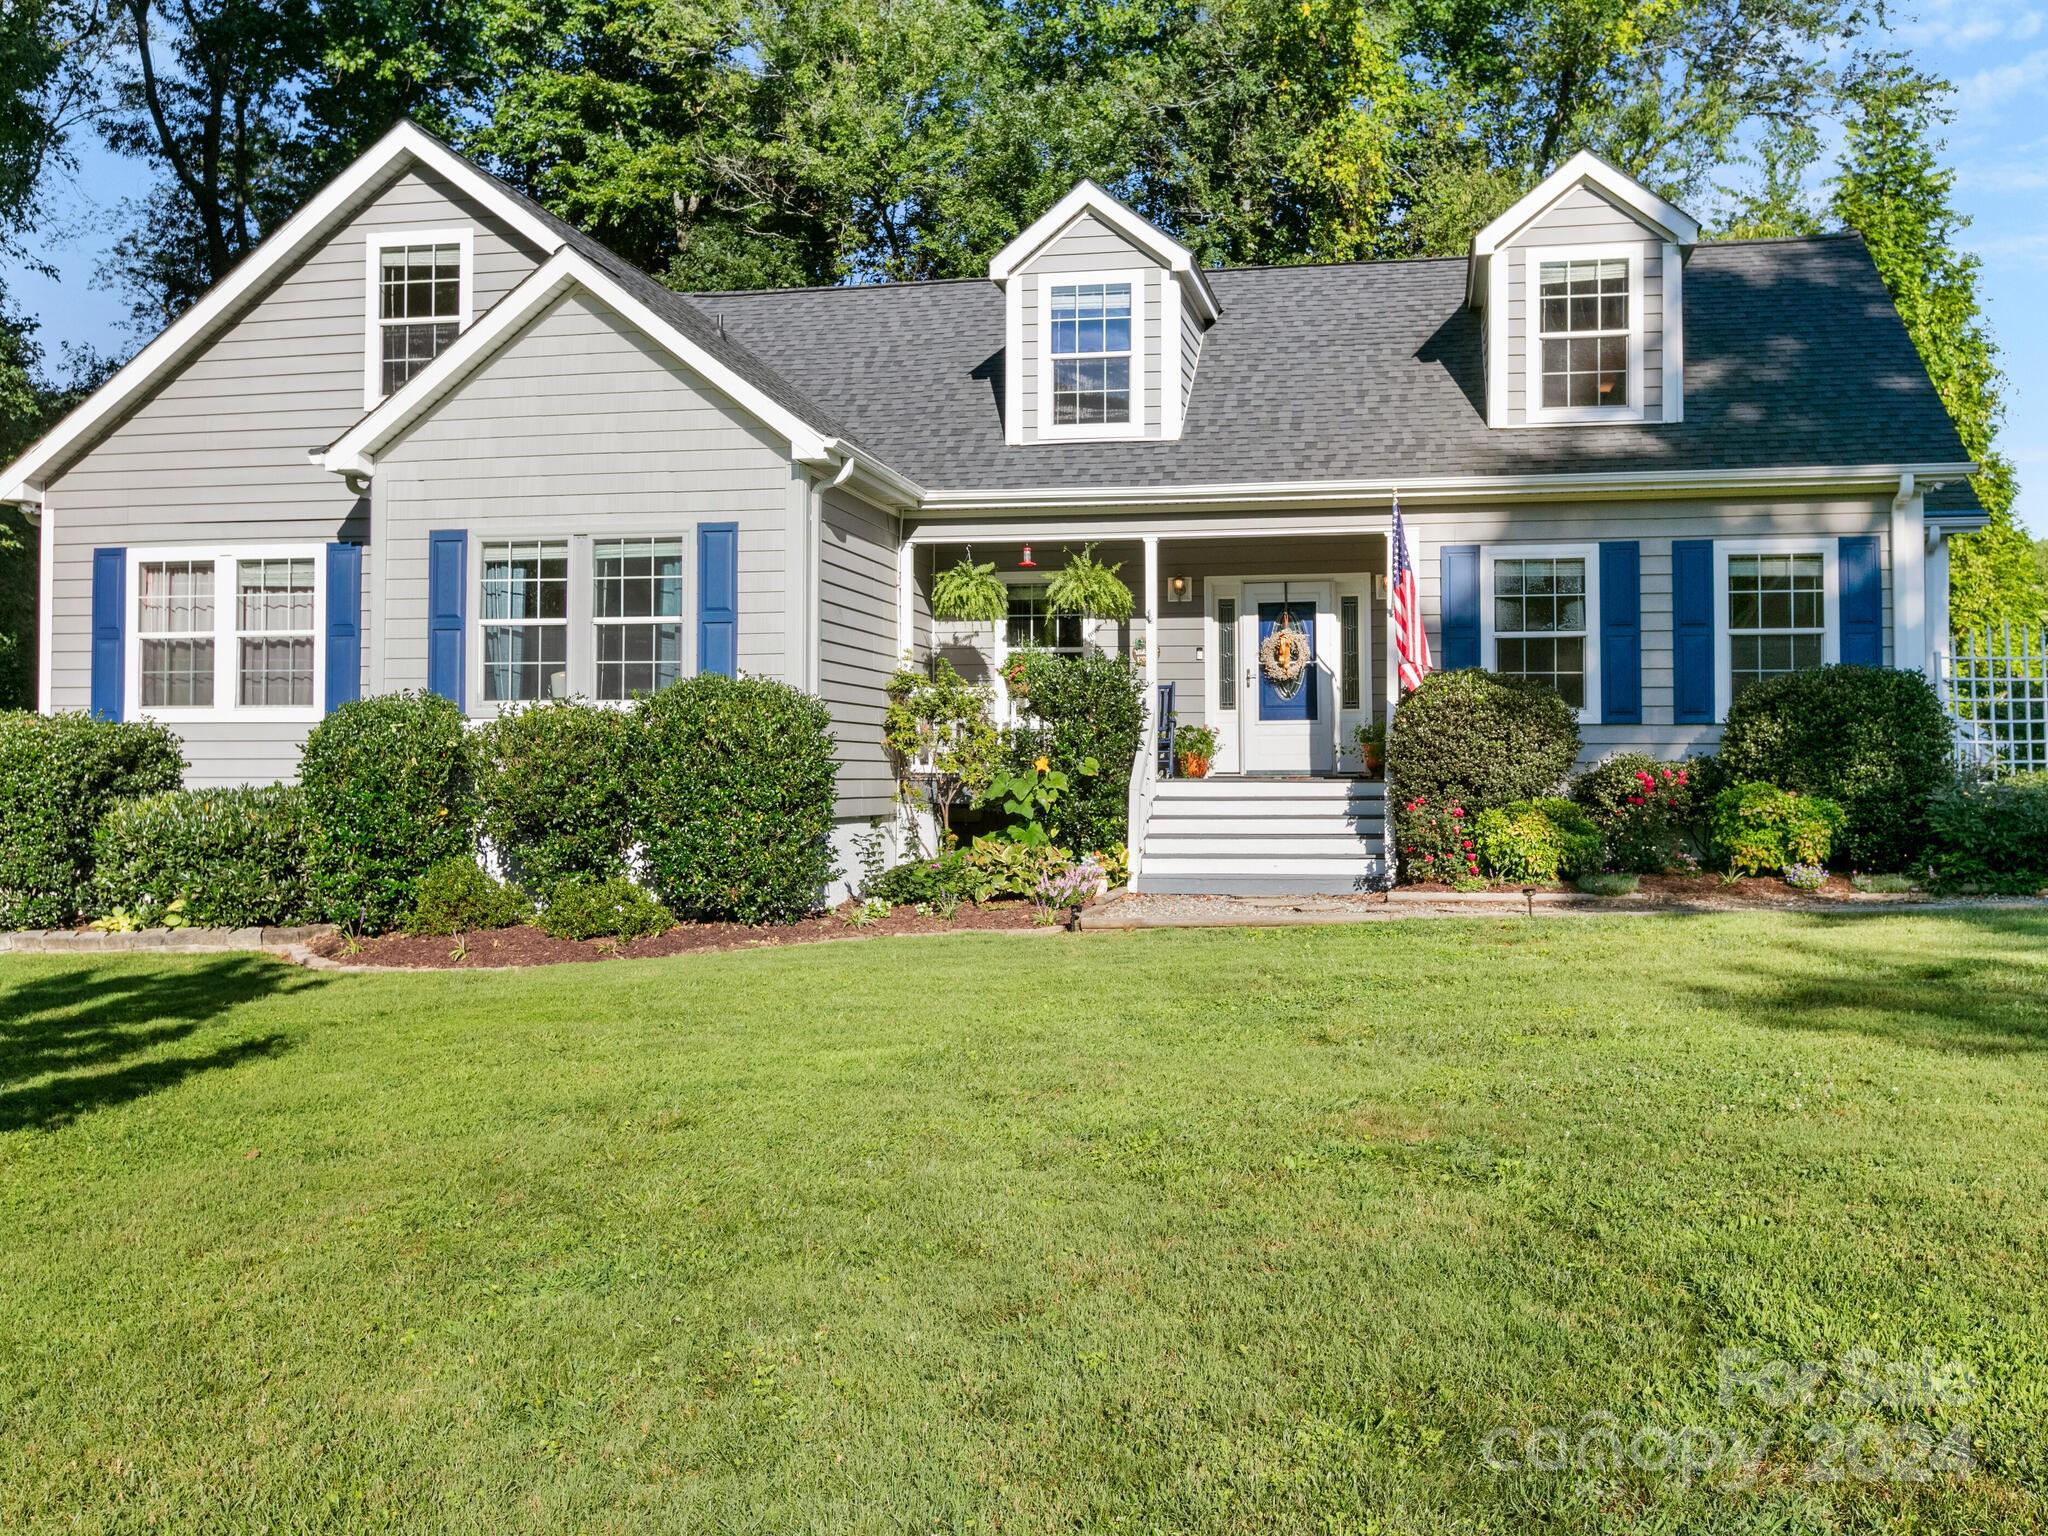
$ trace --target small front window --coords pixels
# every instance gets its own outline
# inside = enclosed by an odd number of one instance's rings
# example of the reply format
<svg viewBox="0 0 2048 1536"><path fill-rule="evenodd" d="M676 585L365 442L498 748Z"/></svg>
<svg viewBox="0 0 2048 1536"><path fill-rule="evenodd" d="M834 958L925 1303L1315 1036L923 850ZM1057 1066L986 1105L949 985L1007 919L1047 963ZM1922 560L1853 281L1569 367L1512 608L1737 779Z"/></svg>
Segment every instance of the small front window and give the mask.
<svg viewBox="0 0 2048 1536"><path fill-rule="evenodd" d="M1541 402L1544 409L1627 407L1630 335L1629 264L1625 257L1540 263L1539 332L1541 355Z"/></svg>
<svg viewBox="0 0 2048 1536"><path fill-rule="evenodd" d="M144 708L173 707L209 708L214 704L215 664L215 562L210 559L144 562L139 569L140 702Z"/></svg>
<svg viewBox="0 0 2048 1536"><path fill-rule="evenodd" d="M311 706L313 702L314 641L314 562L310 557L238 560L236 629L238 638L239 702L245 706Z"/></svg>
<svg viewBox="0 0 2048 1536"><path fill-rule="evenodd" d="M1550 684L1574 709L1584 708L1586 693L1586 636L1587 632L1586 561L1581 558L1497 559L1492 563L1496 670Z"/></svg>
<svg viewBox="0 0 2048 1536"><path fill-rule="evenodd" d="M1728 559L1728 609L1731 698L1765 677L1818 667L1822 664L1825 635L1824 561L1822 554L1731 554Z"/></svg>
<svg viewBox="0 0 2048 1536"><path fill-rule="evenodd" d="M485 542L482 547L482 620L484 697L491 702L515 702L568 696L567 643L568 544L564 541Z"/></svg>
<svg viewBox="0 0 2048 1536"><path fill-rule="evenodd" d="M1008 645L1013 649L1034 648L1078 654L1082 648L1081 618L1076 615L1054 615L1047 613L1042 593L1032 588L1012 587L1009 593L1009 606L1006 635Z"/></svg>
<svg viewBox="0 0 2048 1536"><path fill-rule="evenodd" d="M1051 289L1050 320L1052 372L1052 410L1054 425L1127 424L1131 419L1132 320L1132 284L1126 282L1053 285Z"/></svg>
<svg viewBox="0 0 2048 1536"><path fill-rule="evenodd" d="M379 320L382 393L387 396L401 388L454 340L462 322L462 253L460 244L450 242L386 247L381 250L379 264Z"/></svg>
<svg viewBox="0 0 2048 1536"><path fill-rule="evenodd" d="M683 546L681 539L634 538L596 541L593 547L593 615L596 632L596 697L605 700L623 700L658 691L682 676Z"/></svg>

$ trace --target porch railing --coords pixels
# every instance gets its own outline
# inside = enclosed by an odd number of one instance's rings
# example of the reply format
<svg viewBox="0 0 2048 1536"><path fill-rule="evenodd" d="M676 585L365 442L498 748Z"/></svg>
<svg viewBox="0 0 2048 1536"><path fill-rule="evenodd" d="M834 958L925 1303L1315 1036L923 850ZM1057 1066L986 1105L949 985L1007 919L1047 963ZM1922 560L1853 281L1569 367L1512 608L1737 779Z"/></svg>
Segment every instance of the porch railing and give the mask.
<svg viewBox="0 0 2048 1536"><path fill-rule="evenodd" d="M1159 724L1159 701L1157 688L1147 688L1144 726L1130 772L1127 797L1127 837L1126 842L1129 877L1134 883L1142 868L1144 836L1157 783L1157 753L1155 745Z"/></svg>
<svg viewBox="0 0 2048 1536"><path fill-rule="evenodd" d="M1996 776L2048 769L2048 627L2014 629L2007 623L1994 634L1988 631L1959 636L1952 650L1936 653L1936 683L1955 732L1957 763Z"/></svg>

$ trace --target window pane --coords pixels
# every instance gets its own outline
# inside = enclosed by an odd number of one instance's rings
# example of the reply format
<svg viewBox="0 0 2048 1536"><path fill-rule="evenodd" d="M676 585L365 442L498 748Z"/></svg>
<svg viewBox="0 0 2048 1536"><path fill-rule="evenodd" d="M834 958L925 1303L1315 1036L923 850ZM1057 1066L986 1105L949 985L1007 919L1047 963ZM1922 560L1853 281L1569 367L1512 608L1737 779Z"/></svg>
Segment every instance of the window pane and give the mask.
<svg viewBox="0 0 2048 1536"><path fill-rule="evenodd" d="M240 643L239 670L239 702L246 706L311 706L313 701L313 641L311 637L289 637L281 638L244 638Z"/></svg>
<svg viewBox="0 0 2048 1536"><path fill-rule="evenodd" d="M1236 708L1237 626L1237 606L1236 599L1219 599L1217 606L1218 651L1217 705L1220 710Z"/></svg>
<svg viewBox="0 0 2048 1536"><path fill-rule="evenodd" d="M514 626L485 626L483 630L485 698L491 701L526 701L567 696L565 624L530 624Z"/></svg>
<svg viewBox="0 0 2048 1536"><path fill-rule="evenodd" d="M1340 615L1342 635L1342 662L1343 670L1341 707L1348 709L1361 708L1361 632L1359 599L1355 596L1345 596L1340 599Z"/></svg>
<svg viewBox="0 0 2048 1536"><path fill-rule="evenodd" d="M673 623L601 625L597 632L596 688L599 699L622 700L659 691L681 676L682 625Z"/></svg>
<svg viewBox="0 0 2048 1536"><path fill-rule="evenodd" d="M140 696L143 707L211 707L214 701L215 642L210 638L202 639L142 639L140 646Z"/></svg>
<svg viewBox="0 0 2048 1536"><path fill-rule="evenodd" d="M216 625L213 602L215 567L212 560L183 560L143 563L139 573L139 632L143 634L178 634L211 633Z"/></svg>
<svg viewBox="0 0 2048 1536"><path fill-rule="evenodd" d="M482 617L487 620L512 619L560 620L566 617L567 542L496 542L483 544Z"/></svg>
<svg viewBox="0 0 2048 1536"><path fill-rule="evenodd" d="M597 541L593 547L593 614L598 619L674 617L682 613L682 540L635 539Z"/></svg>
<svg viewBox="0 0 2048 1536"><path fill-rule="evenodd" d="M314 562L310 558L247 560L237 562L237 628L244 632L311 633L314 623Z"/></svg>

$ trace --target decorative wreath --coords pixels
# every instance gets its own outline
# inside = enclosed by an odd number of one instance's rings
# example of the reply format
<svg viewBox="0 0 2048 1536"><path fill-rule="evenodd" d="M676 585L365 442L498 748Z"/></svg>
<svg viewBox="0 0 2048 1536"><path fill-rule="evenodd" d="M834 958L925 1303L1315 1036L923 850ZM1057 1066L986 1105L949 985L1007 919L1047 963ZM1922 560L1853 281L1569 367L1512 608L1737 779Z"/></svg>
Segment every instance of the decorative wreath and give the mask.
<svg viewBox="0 0 2048 1536"><path fill-rule="evenodd" d="M1301 633L1293 628L1290 616L1283 615L1281 623L1261 644L1259 658L1262 674L1275 684L1282 697L1290 697L1298 689L1310 662L1309 646Z"/></svg>

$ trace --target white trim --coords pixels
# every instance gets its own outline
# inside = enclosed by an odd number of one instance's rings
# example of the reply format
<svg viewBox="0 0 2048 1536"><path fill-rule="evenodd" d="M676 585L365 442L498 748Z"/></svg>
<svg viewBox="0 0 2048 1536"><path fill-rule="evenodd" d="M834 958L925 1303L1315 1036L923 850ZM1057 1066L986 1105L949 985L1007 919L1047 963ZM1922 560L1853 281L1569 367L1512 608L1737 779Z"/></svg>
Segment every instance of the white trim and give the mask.
<svg viewBox="0 0 2048 1536"><path fill-rule="evenodd" d="M1682 422L1684 415L1683 249L1675 242L1666 241L1660 266L1662 391L1659 420L1668 424Z"/></svg>
<svg viewBox="0 0 2048 1536"><path fill-rule="evenodd" d="M1028 280L1009 284L1004 290L1005 310L1005 383L1004 414L1005 440L1007 445L1020 447L1024 442L1024 388L1023 303Z"/></svg>
<svg viewBox="0 0 2048 1536"><path fill-rule="evenodd" d="M183 722L316 722L325 715L324 680L327 654L326 549L325 542L254 544L196 544L128 547L125 560L123 606L124 677L122 719L149 719L171 724ZM239 703L239 638L236 565L241 560L309 559L313 562L312 704L304 706L244 706ZM171 706L144 707L141 702L140 566L167 561L211 562L214 567L214 704L205 707ZM230 567L223 580L222 564Z"/></svg>
<svg viewBox="0 0 2048 1536"><path fill-rule="evenodd" d="M1701 225L1683 210L1654 193L1627 174L1589 151L1581 150L1473 236L1471 254L1475 257L1489 257L1565 194L1580 185L1588 185L1648 223L1662 237L1688 247L1700 241Z"/></svg>
<svg viewBox="0 0 2048 1536"><path fill-rule="evenodd" d="M1809 535L1786 535L1738 539L1715 539L1713 543L1714 566L1715 722L1725 721L1732 696L1732 652L1728 605L1728 568L1730 555L1777 554L1818 554L1823 560L1823 606L1822 665L1840 662L1840 611L1839 538L1819 533Z"/></svg>
<svg viewBox="0 0 2048 1536"><path fill-rule="evenodd" d="M990 262L989 277L1002 288L1040 251L1083 214L1092 214L1175 274L1176 280L1195 302L1198 314L1208 323L1219 317L1221 311L1203 271L1196 265L1193 252L1123 204L1095 182L1084 178L1052 207L999 250Z"/></svg>
<svg viewBox="0 0 2048 1536"><path fill-rule="evenodd" d="M1181 340L1183 323L1181 291L1178 284L1162 282L1160 294L1160 352L1162 381L1160 439L1175 442L1181 437L1185 402ZM1138 385L1142 397L1142 371Z"/></svg>
<svg viewBox="0 0 2048 1536"><path fill-rule="evenodd" d="M1259 589L1266 589L1277 597L1294 589L1313 590L1316 626L1315 665L1308 684L1325 691L1317 697L1319 712L1299 735L1308 750L1304 764L1250 760L1263 730L1270 739L1282 736L1278 728L1295 722L1262 722L1259 710L1259 682L1256 676L1240 684L1239 759L1240 772L1336 772L1342 760L1341 695L1342 639L1337 576L1272 575L1239 577L1238 666L1254 670L1259 652Z"/></svg>
<svg viewBox="0 0 2048 1536"><path fill-rule="evenodd" d="M531 318L573 284L590 291L706 381L789 442L792 458L817 463L854 450L835 439L827 438L663 319L587 258L567 248L553 255L403 388L355 424L322 455L321 463L332 473L372 475L377 452L458 384Z"/></svg>
<svg viewBox="0 0 2048 1536"><path fill-rule="evenodd" d="M1599 546L1595 542L1570 543L1492 544L1481 547L1480 611L1481 629L1481 666L1499 671L1494 599L1494 569L1497 559L1578 559L1584 563L1585 606L1584 643L1584 702L1576 714L1581 725L1601 724L1599 569Z"/></svg>
<svg viewBox="0 0 2048 1536"><path fill-rule="evenodd" d="M1529 247L1525 252L1524 290L1525 358L1525 421L1532 425L1612 423L1643 420L1645 413L1643 394L1643 257L1641 244L1607 243L1573 247ZM1545 408L1541 403L1543 334L1540 323L1540 269L1545 264L1625 260L1628 272L1628 402L1621 406L1606 406Z"/></svg>
<svg viewBox="0 0 2048 1536"><path fill-rule="evenodd" d="M301 210L265 239L188 311L4 471L0 471L0 501L17 501L43 484L51 465L106 421L130 406L160 375L182 362L250 295L348 215L387 174L412 159L459 185L513 232L538 250L549 252L561 244L560 235L462 157L413 124L403 121L327 184Z"/></svg>
<svg viewBox="0 0 2048 1536"><path fill-rule="evenodd" d="M1204 578L1204 603L1200 698L1203 722L1218 734L1214 768L1226 772L1240 772L1242 760L1240 722L1243 709L1243 687L1233 685L1232 702L1226 709L1218 700L1216 683L1222 676L1221 639L1225 630L1217 609L1224 600L1234 604L1231 626L1233 642L1232 675L1242 659L1235 653L1242 642L1236 628L1242 613L1242 579L1235 577Z"/></svg>
<svg viewBox="0 0 2048 1536"><path fill-rule="evenodd" d="M474 230L469 227L454 228L380 231L371 232L365 240L365 317L364 410L373 410L383 399L381 371L384 332L387 324L381 315L381 256L385 250L403 247L454 244L459 248L458 302L455 318L459 332L468 328L474 315Z"/></svg>
<svg viewBox="0 0 2048 1536"><path fill-rule="evenodd" d="M1887 553L1891 583L1892 665L1904 669L1927 670L1929 654L1925 574L1926 546L1923 494L1917 490L1914 477L1902 477L1899 494L1892 502Z"/></svg>
<svg viewBox="0 0 2048 1536"><path fill-rule="evenodd" d="M38 606L36 616L38 640L37 706L39 713L49 714L53 708L54 609L56 532L57 528L53 505L46 494L41 501L40 514L36 521L38 536ZM87 650L90 655L90 619L88 615Z"/></svg>
<svg viewBox="0 0 2048 1536"><path fill-rule="evenodd" d="M1148 423L1145 408L1145 315L1147 268L1037 274L1039 363L1036 438L1045 441L1117 441L1146 436ZM1126 422L1054 424L1052 407L1054 360L1051 344L1051 292L1057 286L1128 285L1131 291L1130 416Z"/></svg>
<svg viewBox="0 0 2048 1536"><path fill-rule="evenodd" d="M1486 392L1489 426L1500 427L1508 424L1511 338L1510 271L1506 261L1491 262L1488 280L1488 297L1483 319L1487 329L1487 369Z"/></svg>
<svg viewBox="0 0 2048 1536"><path fill-rule="evenodd" d="M897 552L897 621L898 661L905 661L914 654L916 643L916 597L915 564L916 547L904 534L902 520L898 517L896 530L899 542Z"/></svg>
<svg viewBox="0 0 2048 1536"><path fill-rule="evenodd" d="M937 489L923 492L921 511L928 514L1054 508L1119 510L1146 507L1196 508L1285 503L1307 506L1388 501L1396 491L1408 502L1462 500L1477 496L1570 499L1589 495L1646 496L1727 491L1895 490L1900 473L1910 471L1926 479L1952 479L1976 473L1974 462L1917 465L1801 466L1738 470L1719 469L1338 480L1217 482L1167 486L1086 484L980 489ZM933 533L934 541L954 535Z"/></svg>

